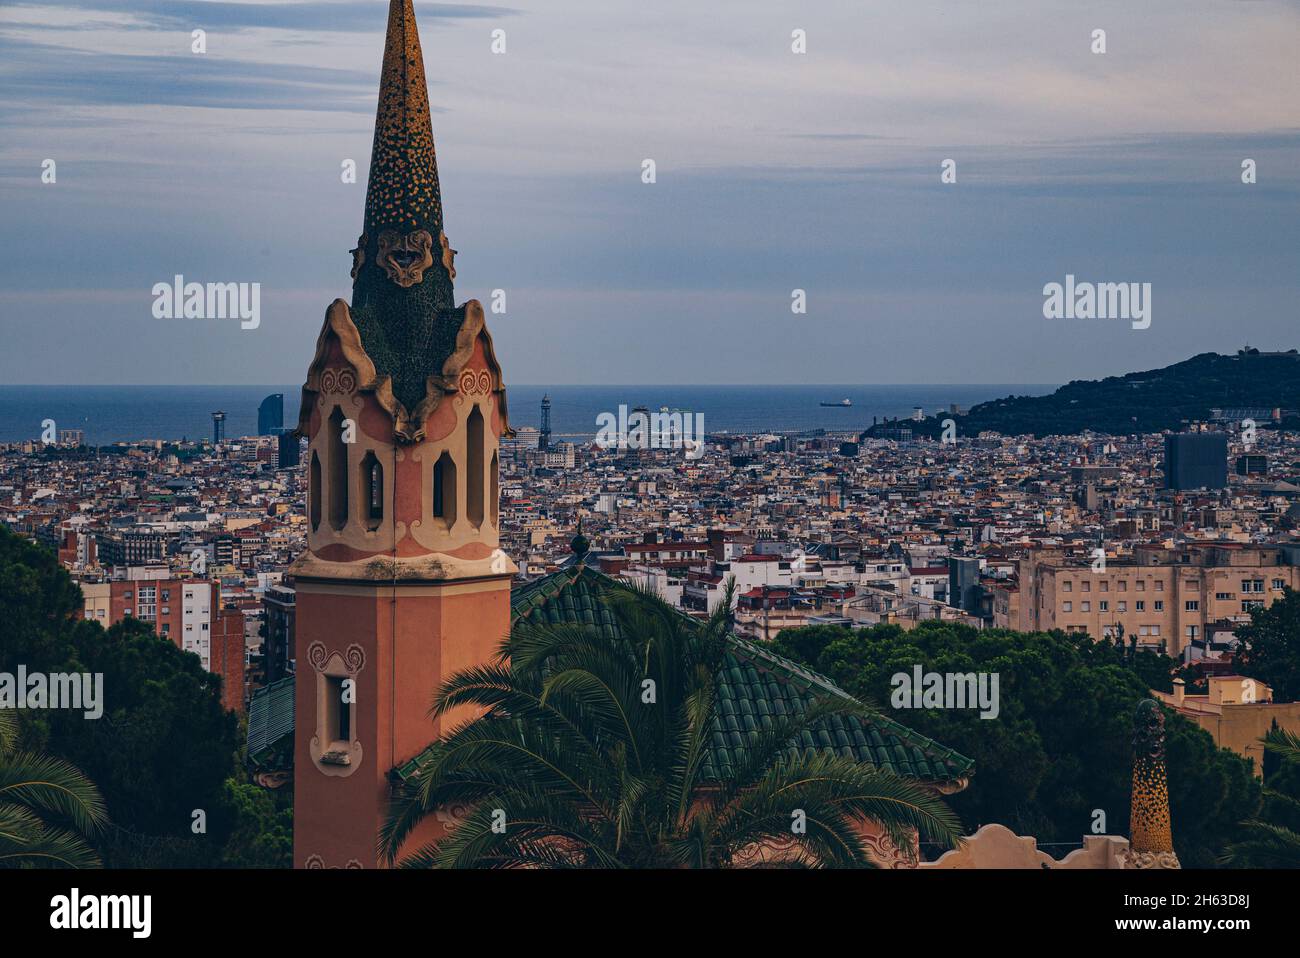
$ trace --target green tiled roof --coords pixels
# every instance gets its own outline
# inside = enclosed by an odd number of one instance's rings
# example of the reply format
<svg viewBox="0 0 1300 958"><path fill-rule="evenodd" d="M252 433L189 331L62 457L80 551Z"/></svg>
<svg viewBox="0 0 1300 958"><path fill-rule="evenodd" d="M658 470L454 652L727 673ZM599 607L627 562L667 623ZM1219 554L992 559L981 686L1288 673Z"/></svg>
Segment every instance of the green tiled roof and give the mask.
<svg viewBox="0 0 1300 958"><path fill-rule="evenodd" d="M247 757L249 762L255 766L262 766L277 756L286 740L292 738L294 727L294 677L290 676L257 690L251 698L248 716Z"/></svg>
<svg viewBox="0 0 1300 958"><path fill-rule="evenodd" d="M718 709L711 747L701 772L706 780L722 778L738 763L747 734L826 695L850 696L824 677L775 654L759 644L732 635L726 662L720 677ZM800 746L832 749L842 755L916 779L940 783L953 782L973 774L974 761L883 716L828 716L806 733ZM537 616L550 623L582 623L598 627L613 639L619 636L619 626L601 595L616 582L580 564L514 589L511 599L512 620ZM257 691L250 702L248 726L248 758L253 765L273 764L292 735L294 720L294 679L289 677ZM418 771L427 753L422 753L392 771L398 779L407 780Z"/></svg>
<svg viewBox="0 0 1300 958"><path fill-rule="evenodd" d="M760 645L732 635L720 682L716 727L712 734L712 746L701 771L705 781L725 777L739 761L748 734L770 725L775 719L801 709L814 699L832 695L851 697L825 678L771 652ZM800 746L832 749L838 754L912 778L939 783L955 782L973 773L974 761L883 716L832 716L823 719L805 734ZM596 626L613 640L620 638L619 627L602 594L617 586L614 580L579 564L514 589L511 600L512 620L535 617L547 623L579 623ZM427 751L393 770L401 781L410 778L423 765Z"/></svg>

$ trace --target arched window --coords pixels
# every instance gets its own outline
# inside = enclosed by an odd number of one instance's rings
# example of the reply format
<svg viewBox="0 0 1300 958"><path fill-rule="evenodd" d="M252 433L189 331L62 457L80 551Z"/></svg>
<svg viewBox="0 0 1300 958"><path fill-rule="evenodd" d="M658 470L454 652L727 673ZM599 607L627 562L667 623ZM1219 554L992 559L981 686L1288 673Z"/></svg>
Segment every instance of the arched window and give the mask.
<svg viewBox="0 0 1300 958"><path fill-rule="evenodd" d="M321 498L322 494L321 465L317 453L313 450L311 456L309 482L308 504L310 521L313 533L319 528L321 517Z"/></svg>
<svg viewBox="0 0 1300 958"><path fill-rule="evenodd" d="M433 515L444 521L449 530L454 524L456 516L456 466L449 453L444 451L435 463L433 471Z"/></svg>
<svg viewBox="0 0 1300 958"><path fill-rule="evenodd" d="M340 408L336 405L328 420L327 429L329 484L329 516L332 527L337 530L341 530L347 525L349 504L348 487L348 455L347 444L344 440L344 428L345 418Z"/></svg>
<svg viewBox="0 0 1300 958"><path fill-rule="evenodd" d="M368 451L361 464L361 487L363 491L364 518L367 529L374 532L379 526L384 514L384 478L383 467L373 451Z"/></svg>
<svg viewBox="0 0 1300 958"><path fill-rule="evenodd" d="M490 505L491 523L495 528L499 523L499 481L498 474L499 470L498 455L494 450L492 458L489 475L490 488L489 499Z"/></svg>
<svg viewBox="0 0 1300 958"><path fill-rule="evenodd" d="M467 424L467 515L470 521L476 528L481 526L484 516L485 477L484 472L484 419L476 404L469 416Z"/></svg>

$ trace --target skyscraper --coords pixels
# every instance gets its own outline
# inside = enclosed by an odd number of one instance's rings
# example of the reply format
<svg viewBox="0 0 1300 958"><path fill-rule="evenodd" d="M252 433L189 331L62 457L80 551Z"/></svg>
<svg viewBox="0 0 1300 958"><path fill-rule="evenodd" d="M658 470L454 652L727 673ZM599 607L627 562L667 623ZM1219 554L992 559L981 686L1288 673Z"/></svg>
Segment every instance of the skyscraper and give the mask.
<svg viewBox="0 0 1300 958"><path fill-rule="evenodd" d="M277 463L278 469L292 468L298 466L300 459L300 439L296 432L289 430L281 430L278 435Z"/></svg>
<svg viewBox="0 0 1300 958"><path fill-rule="evenodd" d="M258 410L258 436L264 436L275 435L284 428L284 394L269 394L261 403Z"/></svg>
<svg viewBox="0 0 1300 958"><path fill-rule="evenodd" d="M308 546L292 567L296 596L294 862L297 867L374 867L376 838L387 812L393 772L470 713L460 709L430 722L428 710L431 694L453 671L489 662L510 626L510 584L516 567L498 546L498 441L509 431L504 383L479 301L453 304L454 252L443 231L443 214L420 45L411 0L391 0L363 230L352 253L353 302L336 300L329 306L304 387L298 430L308 438ZM422 843L439 835L444 826L432 818L412 840Z"/></svg>
<svg viewBox="0 0 1300 958"><path fill-rule="evenodd" d="M213 423L213 441L214 445L219 444L225 440L225 422L226 414L222 411L216 411L211 414Z"/></svg>
<svg viewBox="0 0 1300 958"><path fill-rule="evenodd" d="M1227 463L1228 451L1226 434L1219 432L1173 434L1165 437L1165 488L1170 490L1221 489L1227 487Z"/></svg>

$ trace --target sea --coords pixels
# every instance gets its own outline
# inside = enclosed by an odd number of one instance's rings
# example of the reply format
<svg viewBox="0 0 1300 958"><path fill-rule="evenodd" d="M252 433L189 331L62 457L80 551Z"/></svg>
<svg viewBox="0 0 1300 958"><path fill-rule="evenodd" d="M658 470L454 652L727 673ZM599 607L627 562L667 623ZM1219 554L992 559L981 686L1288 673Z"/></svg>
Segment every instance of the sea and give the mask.
<svg viewBox="0 0 1300 958"><path fill-rule="evenodd" d="M538 427L541 399L550 396L552 438L579 440L595 436L600 413L618 414L620 405L703 414L706 433L800 432L821 429L834 433L860 431L878 418L910 416L919 405L928 415L955 405L963 410L990 399L1051 394L1058 386L1049 384L803 385L507 385L510 425ZM146 440L199 440L212 437L212 412L225 411L227 438L256 434L258 405L268 394L284 394L284 425L296 426L301 384L274 386L163 385L107 386L0 385L0 444L40 439L45 419L54 421L57 429L81 429L87 444L99 445ZM851 406L821 406L848 398Z"/></svg>

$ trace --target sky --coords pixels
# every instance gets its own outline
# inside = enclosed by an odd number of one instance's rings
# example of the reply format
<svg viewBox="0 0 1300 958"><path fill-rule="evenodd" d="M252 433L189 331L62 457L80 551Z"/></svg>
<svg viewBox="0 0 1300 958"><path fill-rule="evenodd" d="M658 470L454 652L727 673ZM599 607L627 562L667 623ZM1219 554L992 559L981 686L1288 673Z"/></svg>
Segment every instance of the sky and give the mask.
<svg viewBox="0 0 1300 958"><path fill-rule="evenodd" d="M506 311L486 317L509 383L1057 383L1163 366L1201 352L1300 347L1300 4L1294 0L992 1L737 0L551 0L500 5L417 3L458 302L505 290ZM388 0L62 0L57 4L4 0L0 19L0 383L258 384L301 380L330 301L350 296L350 251L360 231ZM152 286L181 274L187 281L260 283L261 323L154 318ZM1119 320L1044 318L1044 285L1076 281L1151 283L1150 328ZM206 53L192 53L192 30L206 31ZM1257 182L1241 182L1245 158L1255 160ZM806 313L791 311L794 289L805 290ZM941 182L941 164L955 161L956 183ZM792 31L804 30L806 53L792 52ZM43 160L55 160L55 183L42 182ZM643 160L655 160L655 183L642 182ZM342 182L345 160L357 164L356 183ZM1105 30L1106 52L1093 52L1096 29ZM505 53L492 52L495 30L504 31Z"/></svg>

